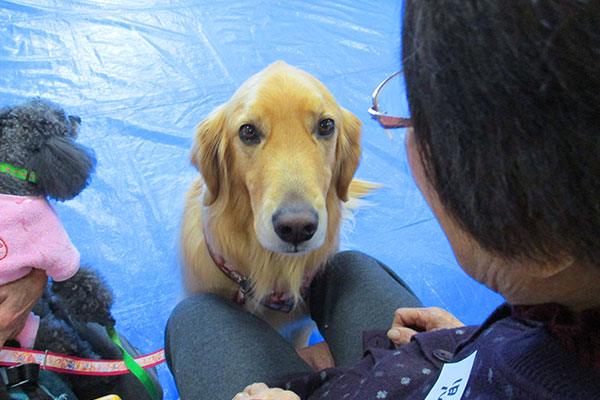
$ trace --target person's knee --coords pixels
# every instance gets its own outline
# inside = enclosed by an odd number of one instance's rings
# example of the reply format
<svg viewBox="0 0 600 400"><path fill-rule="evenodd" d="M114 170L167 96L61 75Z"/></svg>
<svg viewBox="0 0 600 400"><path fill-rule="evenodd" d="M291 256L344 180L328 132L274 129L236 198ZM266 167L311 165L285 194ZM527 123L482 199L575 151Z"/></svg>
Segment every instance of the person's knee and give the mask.
<svg viewBox="0 0 600 400"><path fill-rule="evenodd" d="M341 288L342 284L348 288L363 287L369 287L369 285L374 285L378 287L383 284L401 285L405 290L414 295L410 289L402 279L390 268L376 259L368 255L358 251L344 251L335 255L325 269L324 273L328 281L333 282L337 282Z"/></svg>
<svg viewBox="0 0 600 400"><path fill-rule="evenodd" d="M374 268L379 270L380 263L375 259L361 252L353 250L340 252L334 255L324 272L329 275L329 277L342 274L345 281L354 278L361 279L368 275Z"/></svg>
<svg viewBox="0 0 600 400"><path fill-rule="evenodd" d="M337 253L334 257L334 258L338 258L343 261L349 261L353 262L354 261L365 260L370 259L368 260L373 260L373 258L364 253L361 252L356 250L345 250L347 251L342 251Z"/></svg>
<svg viewBox="0 0 600 400"><path fill-rule="evenodd" d="M167 359L170 367L174 356L171 350L172 346L179 347L182 338L199 337L209 336L216 331L214 325L218 323L219 317L228 314L222 309L229 306L227 300L217 295L209 293L199 293L184 299L175 306L168 320L165 330L165 347Z"/></svg>
<svg viewBox="0 0 600 400"><path fill-rule="evenodd" d="M223 307L227 307L226 300L219 296L211 293L199 293L184 299L176 305L169 318L166 329L167 337L171 331L183 329L191 325L206 326L212 315L222 315L221 311Z"/></svg>

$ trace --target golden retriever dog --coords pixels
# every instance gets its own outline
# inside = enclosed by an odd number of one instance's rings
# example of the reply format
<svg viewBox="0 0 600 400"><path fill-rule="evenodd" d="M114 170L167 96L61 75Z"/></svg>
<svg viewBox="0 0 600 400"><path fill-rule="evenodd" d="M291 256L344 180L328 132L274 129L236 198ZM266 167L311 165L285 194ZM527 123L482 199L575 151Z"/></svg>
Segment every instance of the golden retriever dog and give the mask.
<svg viewBox="0 0 600 400"><path fill-rule="evenodd" d="M215 109L206 120L199 124L190 158L201 174L189 188L182 218L181 233L183 276L186 293L213 292L234 300L275 327L298 348L306 345L313 326L307 318L307 307L302 297L312 278L338 250L342 205L351 196L361 197L372 188L370 183L352 180L361 156L361 123L357 117L339 105L325 86L309 74L282 62L276 62L252 77L237 90L229 101Z"/></svg>

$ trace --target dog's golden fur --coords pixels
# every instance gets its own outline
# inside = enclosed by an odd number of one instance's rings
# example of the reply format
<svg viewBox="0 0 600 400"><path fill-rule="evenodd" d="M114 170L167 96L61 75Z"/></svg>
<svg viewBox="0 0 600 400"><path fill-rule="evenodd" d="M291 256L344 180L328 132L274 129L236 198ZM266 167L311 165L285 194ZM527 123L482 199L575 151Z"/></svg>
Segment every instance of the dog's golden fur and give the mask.
<svg viewBox="0 0 600 400"><path fill-rule="evenodd" d="M285 289L301 304L300 287L304 276L313 276L338 249L342 202L348 200L349 193L361 195L371 187L365 182L351 183L361 155L360 137L362 125L356 116L340 107L326 87L307 73L278 61L252 77L239 88L229 101L216 109L198 128L190 158L201 174L192 184L188 192L182 220L181 237L186 292L212 292L234 299L239 287L216 267L206 245L207 238L213 252L220 255L252 281L251 311L261 315L263 307L255 306L274 287ZM274 214L280 208L293 203L314 209L322 225L313 238L301 247L279 242L270 225ZM245 144L239 137L240 126L251 124L260 134L260 144ZM329 137L320 137L317 133L319 122L329 118L335 122L335 132Z"/></svg>

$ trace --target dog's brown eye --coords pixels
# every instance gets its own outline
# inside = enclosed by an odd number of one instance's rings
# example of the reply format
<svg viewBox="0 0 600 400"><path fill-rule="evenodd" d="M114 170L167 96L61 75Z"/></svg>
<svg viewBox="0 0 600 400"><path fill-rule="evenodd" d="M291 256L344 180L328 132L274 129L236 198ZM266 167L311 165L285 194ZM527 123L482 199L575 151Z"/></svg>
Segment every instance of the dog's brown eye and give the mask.
<svg viewBox="0 0 600 400"><path fill-rule="evenodd" d="M260 141L260 137L257 130L254 126L249 124L245 124L240 127L239 132L239 136L242 141L247 144L258 144Z"/></svg>
<svg viewBox="0 0 600 400"><path fill-rule="evenodd" d="M318 127L318 134L319 136L324 137L331 136L334 132L335 128L335 124L333 120L328 118L320 121Z"/></svg>

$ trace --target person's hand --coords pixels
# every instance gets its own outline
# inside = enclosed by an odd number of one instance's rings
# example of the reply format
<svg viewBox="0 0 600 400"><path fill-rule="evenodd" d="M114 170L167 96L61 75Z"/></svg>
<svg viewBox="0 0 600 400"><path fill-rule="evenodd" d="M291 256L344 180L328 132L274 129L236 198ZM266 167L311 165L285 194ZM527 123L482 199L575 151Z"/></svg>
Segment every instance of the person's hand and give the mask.
<svg viewBox="0 0 600 400"><path fill-rule="evenodd" d="M335 363L330 351L329 347L325 341L320 342L297 350L298 355L308 364L316 371L320 371L324 369L334 367Z"/></svg>
<svg viewBox="0 0 600 400"><path fill-rule="evenodd" d="M265 383L255 383L246 387L243 392L238 393L232 400L300 400L299 396L292 392L278 388L269 388Z"/></svg>
<svg viewBox="0 0 600 400"><path fill-rule="evenodd" d="M464 324L448 312L440 308L434 307L428 308L400 308L396 310L391 328L387 333L388 338L397 346L408 343L414 334L419 332L462 327Z"/></svg>
<svg viewBox="0 0 600 400"><path fill-rule="evenodd" d="M43 270L34 268L29 274L15 281L0 285L0 346L5 344L6 340L14 338L20 333L24 326L28 316L33 307L43 293L47 282L47 278L46 274Z"/></svg>

